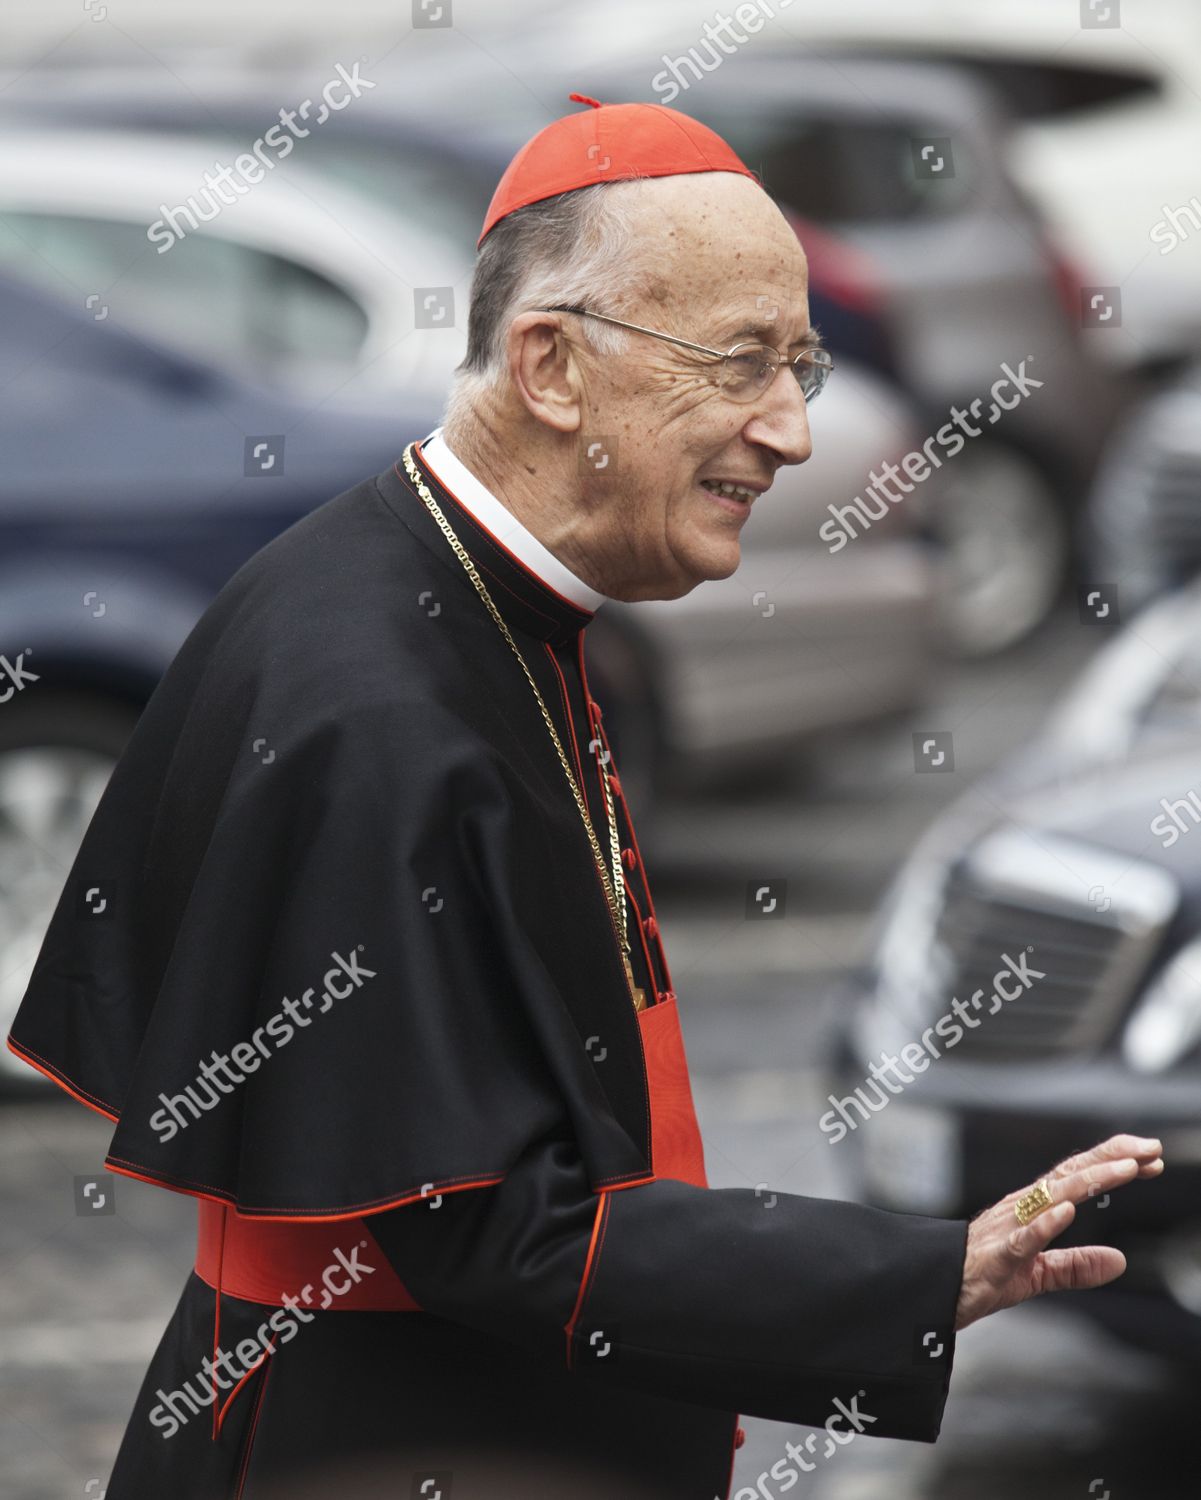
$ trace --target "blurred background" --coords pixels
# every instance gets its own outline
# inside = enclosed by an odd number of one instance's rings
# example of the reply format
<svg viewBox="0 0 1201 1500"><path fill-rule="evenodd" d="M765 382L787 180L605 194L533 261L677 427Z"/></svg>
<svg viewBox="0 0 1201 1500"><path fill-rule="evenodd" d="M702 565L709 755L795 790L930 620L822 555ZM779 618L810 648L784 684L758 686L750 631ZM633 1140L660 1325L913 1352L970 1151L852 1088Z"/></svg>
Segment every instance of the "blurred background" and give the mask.
<svg viewBox="0 0 1201 1500"><path fill-rule="evenodd" d="M860 1199L895 1210L965 1217L1114 1131L1161 1136L1166 1176L1083 1206L1066 1240L1120 1245L1129 1271L1104 1292L1039 1300L962 1333L942 1435L934 1446L860 1438L818 1464L796 1491L826 1500L973 1500L1196 1496L1190 1423L1201 1387L1201 832L1201 522L1201 18L1194 0L756 0L723 8L664 0L585 6L534 0L208 0L42 0L4 7L0 68L0 1012L6 1032L83 830L140 709L201 611L242 561L304 512L386 465L439 421L450 373L463 354L475 240L498 175L526 138L572 108L567 93L672 104L722 132L782 205L809 255L812 311L838 367L812 418L813 459L781 475L744 534L739 572L673 603L608 604L588 631L589 669L636 816L683 1015L711 1183ZM0 1431L9 1497L99 1496L145 1366L193 1259L191 1202L100 1171L108 1127L2 1054L0 1072ZM732 1492L775 1494L768 1471L806 1430L749 1420ZM1033 981L953 1023L955 1009L1023 968ZM869 1069L904 1055L910 1081L882 1091Z"/></svg>

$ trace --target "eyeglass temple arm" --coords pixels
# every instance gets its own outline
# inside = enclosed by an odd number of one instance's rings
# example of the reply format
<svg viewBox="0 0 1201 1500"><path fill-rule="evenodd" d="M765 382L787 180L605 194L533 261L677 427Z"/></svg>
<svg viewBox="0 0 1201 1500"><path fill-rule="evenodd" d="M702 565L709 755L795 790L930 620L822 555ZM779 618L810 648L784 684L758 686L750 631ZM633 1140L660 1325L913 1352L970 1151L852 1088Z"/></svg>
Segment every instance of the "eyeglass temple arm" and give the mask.
<svg viewBox="0 0 1201 1500"><path fill-rule="evenodd" d="M726 359L731 351L721 351L638 325L588 310L577 304L557 304L539 310L569 312L606 321L617 326L641 332L691 350L709 355L717 359ZM791 360L781 361L793 364L814 353L824 354L827 368L833 369L833 360L828 350L819 345L802 351Z"/></svg>
<svg viewBox="0 0 1201 1500"><path fill-rule="evenodd" d="M562 304L540 309L546 311L560 311L569 312L606 321L617 326L641 332L668 342L721 359L726 357L723 352L652 329L585 309L577 305Z"/></svg>

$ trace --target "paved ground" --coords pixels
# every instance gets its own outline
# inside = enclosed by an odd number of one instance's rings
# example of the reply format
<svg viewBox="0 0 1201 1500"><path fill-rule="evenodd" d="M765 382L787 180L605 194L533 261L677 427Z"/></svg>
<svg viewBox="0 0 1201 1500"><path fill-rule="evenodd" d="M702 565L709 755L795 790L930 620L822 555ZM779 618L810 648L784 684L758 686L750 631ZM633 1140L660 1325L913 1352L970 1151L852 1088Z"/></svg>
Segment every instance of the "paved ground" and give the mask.
<svg viewBox="0 0 1201 1500"><path fill-rule="evenodd" d="M865 951L868 917L889 874L938 806L1034 724L1089 645L1068 622L1047 640L991 669L956 672L923 727L955 730L957 771L953 776L913 775L909 725L829 757L820 783L764 790L755 801L727 802L668 818L651 864L667 949L681 1001L711 1182L716 1186L767 1183L793 1192L847 1196L838 1154L796 1134L795 1121L814 1118L821 1093L817 1065L840 1003L836 981ZM115 1213L76 1212L75 1177L97 1172L109 1135L105 1122L58 1097L0 1106L0 1447L4 1456L3 1495L19 1500L99 1497L143 1369L190 1267L194 1218L191 1201L124 1179L104 1178ZM1195 1500L1199 1487L1190 1445L1198 1392L1153 1360L1136 1357L1098 1332L1061 1302L1013 1310L961 1334L943 1433L935 1446L857 1438L822 1461L792 1492L827 1500L1083 1500ZM734 1495L785 1493L768 1473L808 1431L748 1419L748 1440L738 1457ZM759 874L788 878L789 918L776 924L745 920L745 882Z"/></svg>

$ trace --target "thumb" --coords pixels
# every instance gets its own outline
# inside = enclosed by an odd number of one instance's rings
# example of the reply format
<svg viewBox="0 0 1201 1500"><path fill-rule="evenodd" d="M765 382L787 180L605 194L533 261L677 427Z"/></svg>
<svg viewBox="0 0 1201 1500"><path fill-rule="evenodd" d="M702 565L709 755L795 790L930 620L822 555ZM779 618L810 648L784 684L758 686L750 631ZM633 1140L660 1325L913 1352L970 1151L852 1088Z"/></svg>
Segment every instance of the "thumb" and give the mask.
<svg viewBox="0 0 1201 1500"><path fill-rule="evenodd" d="M1116 1279L1125 1271L1127 1263L1124 1254L1112 1246L1085 1246L1053 1249L1040 1252L1035 1271L1036 1295L1059 1291L1081 1290L1103 1285Z"/></svg>

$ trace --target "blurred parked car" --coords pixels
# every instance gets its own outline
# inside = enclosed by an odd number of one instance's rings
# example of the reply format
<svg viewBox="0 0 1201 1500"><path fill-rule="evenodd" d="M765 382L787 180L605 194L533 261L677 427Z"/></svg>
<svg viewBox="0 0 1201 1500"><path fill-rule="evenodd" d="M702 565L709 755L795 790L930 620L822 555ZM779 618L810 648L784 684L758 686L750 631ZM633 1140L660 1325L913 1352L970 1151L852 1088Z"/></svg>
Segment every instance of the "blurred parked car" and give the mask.
<svg viewBox="0 0 1201 1500"><path fill-rule="evenodd" d="M1129 612L1201 574L1201 367L1195 365L1146 399L1112 436L1099 469L1089 507L1088 581L1115 585L1119 607Z"/></svg>
<svg viewBox="0 0 1201 1500"><path fill-rule="evenodd" d="M14 271L92 310L98 307L127 328L241 371L253 379L317 399L374 403L389 393L437 402L466 347L450 313L443 325L417 326L416 288L442 286L457 260L461 272L466 251L415 218L402 218L289 159L224 206L206 194L204 174L234 156L215 141L85 129L8 132L0 163L0 269Z"/></svg>
<svg viewBox="0 0 1201 1500"><path fill-rule="evenodd" d="M1187 361L1201 346L1201 199L1197 192L1195 164L1201 151L1201 14L1192 0L1097 0L1073 15L1037 0L992 9L962 2L956 7L899 7L860 36L860 45L873 52L896 45L924 58L942 58L968 68L1003 95L1016 123L1006 144L1008 165L1089 287L1119 291L1109 318L1086 331L1089 353L1129 377ZM847 32L848 9L806 20Z"/></svg>
<svg viewBox="0 0 1201 1500"><path fill-rule="evenodd" d="M1120 1130L1162 1138L1168 1168L1162 1183L1083 1205L1060 1243L1114 1243L1128 1258L1128 1274L1079 1305L1124 1338L1195 1367L1201 1366L1201 831L1201 586L1192 586L1139 617L1101 649L1040 739L985 781L969 788L929 830L899 873L882 910L873 962L858 988L828 1081L834 1109L821 1127L853 1154L867 1200L892 1209L968 1217L1071 1153ZM906 1087L879 1101L867 1070L891 1056L913 1071Z"/></svg>

